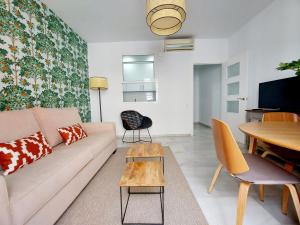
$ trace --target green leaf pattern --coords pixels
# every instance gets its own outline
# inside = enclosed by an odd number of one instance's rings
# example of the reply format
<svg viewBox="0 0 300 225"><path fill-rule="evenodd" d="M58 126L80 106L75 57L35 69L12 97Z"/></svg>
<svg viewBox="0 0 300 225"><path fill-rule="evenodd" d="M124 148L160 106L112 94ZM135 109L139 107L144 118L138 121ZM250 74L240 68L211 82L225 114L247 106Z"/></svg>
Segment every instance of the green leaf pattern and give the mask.
<svg viewBox="0 0 300 225"><path fill-rule="evenodd" d="M82 120L87 122L91 120L90 102L88 84L87 43L39 0L0 0L0 111L28 108L39 106L50 108L67 107L78 107Z"/></svg>

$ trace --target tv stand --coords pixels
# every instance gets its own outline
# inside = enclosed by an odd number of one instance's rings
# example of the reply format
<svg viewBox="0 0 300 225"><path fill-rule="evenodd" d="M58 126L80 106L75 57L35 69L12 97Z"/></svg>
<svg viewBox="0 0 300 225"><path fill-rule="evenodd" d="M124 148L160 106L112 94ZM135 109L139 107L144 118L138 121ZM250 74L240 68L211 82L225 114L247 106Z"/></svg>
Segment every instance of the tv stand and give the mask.
<svg viewBox="0 0 300 225"><path fill-rule="evenodd" d="M275 109L265 108L255 108L257 109L252 109L246 110L246 122L248 122L261 121L264 113L271 112L279 112L280 110L279 108Z"/></svg>

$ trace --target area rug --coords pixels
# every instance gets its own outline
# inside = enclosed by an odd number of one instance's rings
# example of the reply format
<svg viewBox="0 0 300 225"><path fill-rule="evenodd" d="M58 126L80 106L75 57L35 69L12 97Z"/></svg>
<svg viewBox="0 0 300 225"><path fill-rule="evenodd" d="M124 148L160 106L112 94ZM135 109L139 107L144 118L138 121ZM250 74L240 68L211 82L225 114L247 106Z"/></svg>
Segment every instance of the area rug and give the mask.
<svg viewBox="0 0 300 225"><path fill-rule="evenodd" d="M121 224L120 213L120 196L118 183L125 165L125 148L120 148L105 164L72 204L55 224L60 225L117 225ZM165 147L165 177L166 181L165 194L165 225L206 225L208 224L175 158L169 147ZM161 216L159 195L132 195L129 202L125 220L126 223L161 223Z"/></svg>

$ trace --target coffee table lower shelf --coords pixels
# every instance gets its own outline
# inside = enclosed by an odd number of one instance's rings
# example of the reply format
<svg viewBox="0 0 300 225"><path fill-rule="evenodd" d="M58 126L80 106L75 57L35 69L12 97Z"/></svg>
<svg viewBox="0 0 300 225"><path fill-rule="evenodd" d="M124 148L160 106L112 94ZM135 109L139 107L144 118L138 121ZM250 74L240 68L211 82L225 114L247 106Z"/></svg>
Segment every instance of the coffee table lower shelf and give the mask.
<svg viewBox="0 0 300 225"><path fill-rule="evenodd" d="M123 210L123 198L122 189L125 187L120 187L120 196L121 214L121 224L124 225L164 225L164 186L159 186L159 192L132 192L130 191L130 187L126 187L128 188L128 196L125 205L124 213ZM128 205L130 197L133 194L145 194L152 195L159 194L160 196L160 203L161 211L162 223L124 223ZM151 187L153 187L152 185Z"/></svg>
<svg viewBox="0 0 300 225"><path fill-rule="evenodd" d="M121 224L124 225L138 225L136 224L143 225L164 225L164 196L165 182L164 175L161 162L159 161L144 161L140 162L133 162L127 163L126 168L123 172L123 174L120 180L119 187L120 185L120 194L121 216ZM130 198L131 194L145 194L149 195L158 194L160 195L160 202L161 214L162 222L158 224L150 223L124 223L126 215L128 205ZM150 188L159 188L159 191L153 192L132 192L131 189L135 187L144 188L152 187ZM123 207L123 188L127 188L128 196L125 204Z"/></svg>

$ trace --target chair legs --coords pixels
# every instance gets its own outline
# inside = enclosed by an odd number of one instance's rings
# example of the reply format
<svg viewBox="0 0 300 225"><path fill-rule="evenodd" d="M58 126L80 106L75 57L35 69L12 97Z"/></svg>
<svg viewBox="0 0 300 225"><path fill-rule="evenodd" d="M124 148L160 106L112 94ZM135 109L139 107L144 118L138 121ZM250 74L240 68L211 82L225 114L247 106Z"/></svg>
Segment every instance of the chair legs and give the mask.
<svg viewBox="0 0 300 225"><path fill-rule="evenodd" d="M134 132L134 130L132 130L133 132L132 141L131 142L129 141L125 141L125 135L127 131L128 130L125 130L122 138L122 142L125 143L135 143L140 141L138 140L139 141L135 141Z"/></svg>
<svg viewBox="0 0 300 225"><path fill-rule="evenodd" d="M138 138L139 138L137 142L148 142L152 143L152 137L151 136L148 128L146 128L148 132L149 138L151 140L144 140L140 138L140 131L139 129L139 134Z"/></svg>
<svg viewBox="0 0 300 225"><path fill-rule="evenodd" d="M246 206L248 194L249 189L251 185L251 183L245 182L241 182L240 185L238 197L237 215L236 218L236 225L241 225L243 224L244 214Z"/></svg>
<svg viewBox="0 0 300 225"><path fill-rule="evenodd" d="M262 201L264 201L265 188L264 185L259 185L259 199ZM261 156L262 158L266 158L268 155L272 155L278 157L279 157L278 155L268 150L266 150Z"/></svg>
<svg viewBox="0 0 300 225"><path fill-rule="evenodd" d="M125 135L127 131L128 130L125 130L122 138L122 142L124 143L125 142L124 139Z"/></svg>
<svg viewBox="0 0 300 225"><path fill-rule="evenodd" d="M263 185L259 185L259 197L260 201L264 201L265 186Z"/></svg>
<svg viewBox="0 0 300 225"><path fill-rule="evenodd" d="M281 209L283 214L287 215L288 211L288 204L289 196L290 192L289 194L289 189L288 187L284 185L283 187L282 194L282 209Z"/></svg>
<svg viewBox="0 0 300 225"><path fill-rule="evenodd" d="M285 214L287 214L288 210L288 203L289 195L290 193L296 210L297 216L300 224L300 203L299 196L297 190L296 185L290 184L285 184L283 191L282 202L282 212Z"/></svg>
<svg viewBox="0 0 300 225"><path fill-rule="evenodd" d="M264 158L269 155L272 155L276 157L281 158L281 157L274 153L268 150L264 151L264 153L260 156L263 158Z"/></svg>
<svg viewBox="0 0 300 225"><path fill-rule="evenodd" d="M217 167L211 182L210 186L208 190L208 193L211 193L213 191L217 178L218 178L221 171L223 167L223 165L221 164L219 164L218 167Z"/></svg>
<svg viewBox="0 0 300 225"><path fill-rule="evenodd" d="M147 127L148 134L150 138L150 142L152 143L152 138L150 134L149 129Z"/></svg>
<svg viewBox="0 0 300 225"><path fill-rule="evenodd" d="M288 205L289 195L291 195L296 211L299 222L300 224L300 203L299 196L296 185L292 184L285 184L283 188L282 203L282 212L283 214L287 214L288 210ZM251 183L245 182L241 182L240 185L238 197L237 215L236 220L236 225L241 225L243 224L244 214L246 206L248 194L249 189L251 185ZM265 186L261 186L259 187L263 187Z"/></svg>
<svg viewBox="0 0 300 225"><path fill-rule="evenodd" d="M122 138L122 142L125 143L130 143L145 142L151 142L152 144L152 138L150 134L148 127L147 129L148 133L150 140L151 141L142 140L140 137L140 130L138 130L138 140L135 140L135 130L132 130L133 132L132 142L128 141L130 142L124 140L127 130L125 130Z"/></svg>

